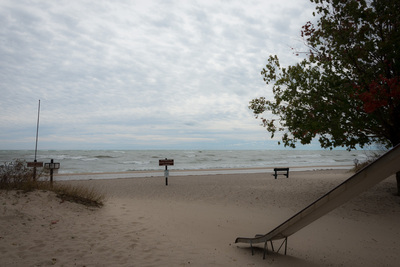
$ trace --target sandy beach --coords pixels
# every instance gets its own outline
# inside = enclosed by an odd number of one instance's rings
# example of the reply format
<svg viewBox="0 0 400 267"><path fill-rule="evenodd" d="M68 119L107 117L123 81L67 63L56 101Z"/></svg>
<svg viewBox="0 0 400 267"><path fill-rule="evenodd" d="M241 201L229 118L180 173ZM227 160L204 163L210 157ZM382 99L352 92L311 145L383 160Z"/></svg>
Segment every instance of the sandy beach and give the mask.
<svg viewBox="0 0 400 267"><path fill-rule="evenodd" d="M234 243L236 236L248 237L266 233L352 175L346 170L334 170L302 171L291 172L289 179L281 176L276 180L270 173L249 173L210 175L170 176L168 187L163 177L69 181L62 182L92 187L106 194L107 198L102 208L89 208L75 203L63 202L52 193L38 191L27 193L0 191L0 266L397 266L400 261L400 197L394 196L396 185L394 176L390 177L352 200L289 237L287 255L281 253L270 253L264 261L262 246L257 247L252 257L249 245Z"/></svg>

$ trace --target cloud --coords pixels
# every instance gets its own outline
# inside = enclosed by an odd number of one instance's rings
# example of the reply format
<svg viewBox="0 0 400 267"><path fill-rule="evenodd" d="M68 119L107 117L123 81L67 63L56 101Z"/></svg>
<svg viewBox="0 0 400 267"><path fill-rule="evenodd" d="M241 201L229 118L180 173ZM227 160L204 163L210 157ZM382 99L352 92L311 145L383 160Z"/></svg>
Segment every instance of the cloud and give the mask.
<svg viewBox="0 0 400 267"><path fill-rule="evenodd" d="M306 1L187 1L33 1L7 1L0 2L0 59L0 131L0 148L28 148L36 121L37 109L37 100L41 98L41 133L45 147L60 146L78 148L87 143L96 143L100 149L102 142L121 147L132 139L137 146L147 143L162 148L168 138L171 144L202 145L211 147L217 143L247 143L255 137L263 140L265 132L247 109L248 102L255 97L272 95L261 79L260 72L270 54L279 54L283 64L290 64L298 60L291 52L290 47L299 43L296 39L303 24L311 18L311 5Z"/></svg>

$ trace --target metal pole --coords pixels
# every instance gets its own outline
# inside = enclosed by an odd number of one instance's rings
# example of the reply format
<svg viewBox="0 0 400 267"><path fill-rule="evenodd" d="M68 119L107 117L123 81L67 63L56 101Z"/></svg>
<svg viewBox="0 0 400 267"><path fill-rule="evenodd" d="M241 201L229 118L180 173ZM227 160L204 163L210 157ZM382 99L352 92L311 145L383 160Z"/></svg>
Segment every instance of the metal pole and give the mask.
<svg viewBox="0 0 400 267"><path fill-rule="evenodd" d="M39 124L40 108L40 101L39 99L38 112L37 123L36 138L35 153L35 159L34 159L36 163L37 155L37 150L38 140Z"/></svg>
<svg viewBox="0 0 400 267"><path fill-rule="evenodd" d="M40 101L39 99L38 110L37 125L36 136L35 153L34 163L35 162L37 162L37 150L38 140L39 124L40 108ZM36 178L36 167L35 165L33 172L33 179L35 182Z"/></svg>
<svg viewBox="0 0 400 267"><path fill-rule="evenodd" d="M288 237L286 237L285 240L285 255L287 255L287 241Z"/></svg>

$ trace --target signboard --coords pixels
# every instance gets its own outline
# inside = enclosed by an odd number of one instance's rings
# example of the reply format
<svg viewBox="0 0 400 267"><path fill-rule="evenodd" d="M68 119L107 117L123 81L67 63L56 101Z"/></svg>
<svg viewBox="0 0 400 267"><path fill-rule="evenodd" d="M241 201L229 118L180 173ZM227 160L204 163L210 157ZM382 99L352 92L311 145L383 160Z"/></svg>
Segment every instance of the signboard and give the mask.
<svg viewBox="0 0 400 267"><path fill-rule="evenodd" d="M165 175L165 181L166 185L168 185L168 181L169 173L167 165L168 166L172 166L174 165L174 161L173 159L169 159L165 158L164 160L159 160L159 166L165 166L164 177Z"/></svg>
<svg viewBox="0 0 400 267"><path fill-rule="evenodd" d="M60 167L60 163L45 163L45 168L48 169L59 169Z"/></svg>
<svg viewBox="0 0 400 267"><path fill-rule="evenodd" d="M43 167L43 162L27 162L27 167Z"/></svg>
<svg viewBox="0 0 400 267"><path fill-rule="evenodd" d="M173 166L174 164L174 160L172 159L166 159L164 160L159 160L159 166Z"/></svg>

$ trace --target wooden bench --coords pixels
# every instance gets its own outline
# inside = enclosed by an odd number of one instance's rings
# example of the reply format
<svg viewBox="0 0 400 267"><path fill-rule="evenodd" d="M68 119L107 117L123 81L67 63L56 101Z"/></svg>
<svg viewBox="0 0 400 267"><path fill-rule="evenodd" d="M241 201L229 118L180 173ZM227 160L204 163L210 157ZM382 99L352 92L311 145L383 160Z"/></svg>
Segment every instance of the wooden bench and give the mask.
<svg viewBox="0 0 400 267"><path fill-rule="evenodd" d="M272 175L276 177L274 178L277 179L277 177L279 174L284 175L288 178L289 176L289 168L274 168L274 172L276 172ZM280 172L287 172L285 173L278 173Z"/></svg>

